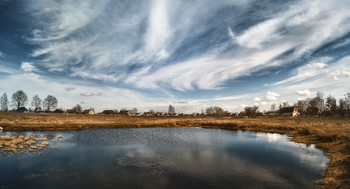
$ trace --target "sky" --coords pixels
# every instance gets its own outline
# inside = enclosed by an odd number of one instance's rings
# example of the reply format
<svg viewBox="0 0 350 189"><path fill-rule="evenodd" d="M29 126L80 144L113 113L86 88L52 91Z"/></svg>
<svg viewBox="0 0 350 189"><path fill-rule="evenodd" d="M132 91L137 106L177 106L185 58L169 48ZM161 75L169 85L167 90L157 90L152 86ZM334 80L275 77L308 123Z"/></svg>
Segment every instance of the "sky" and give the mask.
<svg viewBox="0 0 350 189"><path fill-rule="evenodd" d="M106 109L137 108L140 112L152 110L165 112L170 104L174 106L176 111L186 113L199 112L209 106L220 106L226 110L235 112L243 110L245 106L259 106L259 110L269 110L272 103L278 104L287 101L292 103L315 96L318 91L322 91L325 96L331 95L340 100L350 89L350 0L175 0L6 0L0 0L0 95L6 92L9 97L18 90L22 90L29 96L28 108L34 95L39 95L43 100L48 94L58 98L58 107L65 109L71 108L77 104L100 111Z"/></svg>

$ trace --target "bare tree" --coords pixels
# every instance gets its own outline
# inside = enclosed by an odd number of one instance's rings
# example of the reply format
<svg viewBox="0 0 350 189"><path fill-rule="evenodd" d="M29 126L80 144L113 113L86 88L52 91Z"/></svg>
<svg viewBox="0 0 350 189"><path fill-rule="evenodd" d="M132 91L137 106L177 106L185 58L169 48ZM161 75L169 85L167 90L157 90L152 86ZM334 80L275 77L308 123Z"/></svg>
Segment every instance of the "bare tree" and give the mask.
<svg viewBox="0 0 350 189"><path fill-rule="evenodd" d="M50 112L51 109L55 109L57 106L58 101L57 100L54 96L49 95L44 99L43 103L44 109L48 112Z"/></svg>
<svg viewBox="0 0 350 189"><path fill-rule="evenodd" d="M334 114L336 111L337 107L336 103L336 99L330 95L326 98L326 106L328 111L330 111L330 113Z"/></svg>
<svg viewBox="0 0 350 189"><path fill-rule="evenodd" d="M298 107L298 111L302 114L304 114L306 112L308 105L308 101L306 100L300 100L294 105Z"/></svg>
<svg viewBox="0 0 350 189"><path fill-rule="evenodd" d="M315 99L314 97L315 104L317 109L322 112L322 110L323 112L325 108L324 104L325 104L323 96L324 96L323 93L324 92L317 92Z"/></svg>
<svg viewBox="0 0 350 189"><path fill-rule="evenodd" d="M348 114L349 118L350 116L350 92L344 95L345 96L346 110Z"/></svg>
<svg viewBox="0 0 350 189"><path fill-rule="evenodd" d="M284 109L284 107L289 107L290 106L288 102L286 101L282 103L284 104L282 105Z"/></svg>
<svg viewBox="0 0 350 189"><path fill-rule="evenodd" d="M136 114L138 111L138 109L136 108L134 108L130 110L131 115L132 114Z"/></svg>
<svg viewBox="0 0 350 189"><path fill-rule="evenodd" d="M343 99L339 99L338 103L339 101L339 104L338 109L340 114L341 114L342 117L344 117L347 109L346 105L346 101Z"/></svg>
<svg viewBox="0 0 350 189"><path fill-rule="evenodd" d="M256 115L258 112L258 106L255 106L251 107L245 107L245 110L244 108L246 116L251 117L257 116Z"/></svg>
<svg viewBox="0 0 350 189"><path fill-rule="evenodd" d="M32 100L31 104L34 108L34 112L37 112L41 110L41 100L39 96L37 95L35 95Z"/></svg>
<svg viewBox="0 0 350 189"><path fill-rule="evenodd" d="M7 95L5 92L1 98L0 97L1 111L8 111L8 100Z"/></svg>
<svg viewBox="0 0 350 189"><path fill-rule="evenodd" d="M213 106L206 108L206 110L205 111L207 115L219 116L223 116L228 113L222 108L218 106Z"/></svg>
<svg viewBox="0 0 350 189"><path fill-rule="evenodd" d="M170 105L169 104L168 111L169 116L170 115L174 115L175 114L175 110L174 106Z"/></svg>
<svg viewBox="0 0 350 189"><path fill-rule="evenodd" d="M274 104L271 104L271 111L274 112L276 111L276 103L272 103Z"/></svg>
<svg viewBox="0 0 350 189"><path fill-rule="evenodd" d="M28 97L27 97L26 93L25 93L21 90L20 90L16 92L12 95L12 101L13 105L17 107L18 110L21 107L25 106L28 101Z"/></svg>
<svg viewBox="0 0 350 189"><path fill-rule="evenodd" d="M82 108L80 104L76 104L72 109L73 112L76 113L82 113L83 109L82 111Z"/></svg>

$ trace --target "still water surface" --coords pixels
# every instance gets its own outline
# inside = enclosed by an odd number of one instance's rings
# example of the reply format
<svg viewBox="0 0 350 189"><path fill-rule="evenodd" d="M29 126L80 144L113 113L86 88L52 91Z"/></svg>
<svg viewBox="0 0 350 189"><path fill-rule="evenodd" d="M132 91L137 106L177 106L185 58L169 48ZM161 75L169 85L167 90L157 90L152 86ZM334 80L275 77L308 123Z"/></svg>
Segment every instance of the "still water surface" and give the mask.
<svg viewBox="0 0 350 189"><path fill-rule="evenodd" d="M134 128L130 129L113 129L70 131L58 132L54 131L40 132L22 132L21 135L36 135L48 137L50 144L46 150L34 153L4 154L0 157L0 188L124 188L315 188L314 180L320 179L328 161L321 151L311 146L290 142L287 136L276 134L272 134L197 128ZM13 135L15 132L4 132L0 135Z"/></svg>

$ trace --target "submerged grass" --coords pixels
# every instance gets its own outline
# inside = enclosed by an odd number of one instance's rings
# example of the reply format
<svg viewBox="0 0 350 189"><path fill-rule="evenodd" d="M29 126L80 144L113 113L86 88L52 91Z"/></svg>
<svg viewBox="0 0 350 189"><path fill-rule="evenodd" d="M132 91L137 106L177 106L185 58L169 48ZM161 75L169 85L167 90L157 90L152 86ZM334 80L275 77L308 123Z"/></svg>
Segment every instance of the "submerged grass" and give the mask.
<svg viewBox="0 0 350 189"><path fill-rule="evenodd" d="M328 167L321 180L315 181L319 188L350 188L350 119L324 118L280 118L282 117L270 118L264 117L252 119L245 118L241 119L230 117L213 117L205 116L191 117L187 116L179 117L136 117L104 115L77 115L55 114L26 114L0 113L0 127L3 127L4 131L31 131L54 130L74 130L87 129L110 128L158 127L194 127L215 128L235 130L241 130L276 133L285 134L292 137L292 141L309 144L315 144L318 148L323 149L330 160Z"/></svg>

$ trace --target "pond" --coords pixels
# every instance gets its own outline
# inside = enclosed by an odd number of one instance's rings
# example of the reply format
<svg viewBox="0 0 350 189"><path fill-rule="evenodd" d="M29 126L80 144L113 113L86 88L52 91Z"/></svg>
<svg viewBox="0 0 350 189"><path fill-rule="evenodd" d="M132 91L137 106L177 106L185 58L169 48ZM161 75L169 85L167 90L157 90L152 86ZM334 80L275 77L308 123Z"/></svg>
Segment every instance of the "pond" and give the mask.
<svg viewBox="0 0 350 189"><path fill-rule="evenodd" d="M19 133L11 132L0 133L1 136L20 134L26 136L35 135L48 138L49 145L45 149L34 152L25 152L15 153L1 152L0 161L0 188L139 188L316 188L314 181L320 179L327 166L328 160L323 153L312 145L308 146L289 141L287 136L275 134L196 128L131 128L129 129L110 129L71 131L23 132Z"/></svg>

